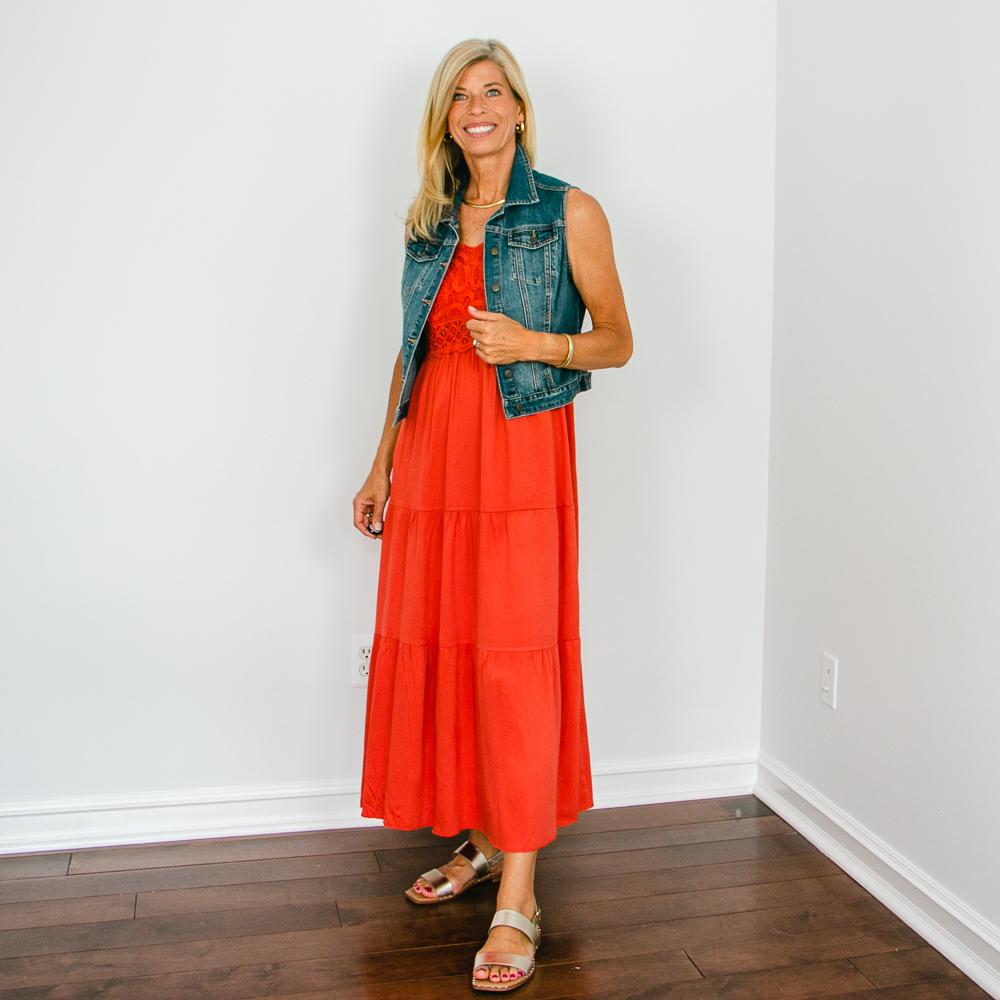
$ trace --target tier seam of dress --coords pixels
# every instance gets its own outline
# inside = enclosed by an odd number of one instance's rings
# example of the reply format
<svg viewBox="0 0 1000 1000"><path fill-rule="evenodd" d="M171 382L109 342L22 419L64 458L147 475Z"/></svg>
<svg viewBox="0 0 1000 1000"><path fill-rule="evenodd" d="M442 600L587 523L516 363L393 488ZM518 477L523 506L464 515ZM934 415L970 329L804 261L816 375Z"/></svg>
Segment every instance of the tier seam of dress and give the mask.
<svg viewBox="0 0 1000 1000"><path fill-rule="evenodd" d="M572 502L559 503L547 505L500 508L458 507L417 507L398 503L394 504L398 510L406 510L419 513L461 513L465 512L480 513L497 513L506 514L541 510L546 511L578 506ZM390 498L389 504L394 503Z"/></svg>
<svg viewBox="0 0 1000 1000"><path fill-rule="evenodd" d="M483 646L471 641L464 641L447 643L437 642L418 642L402 639L388 632L382 632L381 637L385 639L390 639L400 644L414 647L429 646L439 649L451 649L472 646L477 652L546 652L566 643L581 641L581 635L558 638L555 642L546 645L527 647L511 647Z"/></svg>

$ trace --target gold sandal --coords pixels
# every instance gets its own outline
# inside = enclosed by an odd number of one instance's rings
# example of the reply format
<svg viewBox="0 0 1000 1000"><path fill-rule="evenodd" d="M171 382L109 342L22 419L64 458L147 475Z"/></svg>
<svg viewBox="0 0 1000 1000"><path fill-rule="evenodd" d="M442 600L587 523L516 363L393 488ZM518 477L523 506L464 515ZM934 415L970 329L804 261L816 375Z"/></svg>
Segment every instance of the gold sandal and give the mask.
<svg viewBox="0 0 1000 1000"><path fill-rule="evenodd" d="M527 936L532 943L533 949L530 957L519 954L482 949L475 954L471 984L474 989L485 991L508 991L522 985L532 977L535 967L535 954L541 939L540 908L536 907L536 911L531 921L518 911L507 908L498 909L493 916L490 929L500 924L515 927ZM489 979L476 979L475 970L481 966L492 964L514 967L524 972L524 976L512 978L505 982L494 982Z"/></svg>
<svg viewBox="0 0 1000 1000"><path fill-rule="evenodd" d="M498 883L502 875L503 852L498 850L488 858L467 839L451 853L462 856L472 864L474 871L474 877L456 888L450 879L438 868L433 868L420 876L431 885L435 893L434 897L428 897L415 891L411 886L404 891L404 895L413 902L419 905L427 905L450 901L463 893L466 889L488 880Z"/></svg>

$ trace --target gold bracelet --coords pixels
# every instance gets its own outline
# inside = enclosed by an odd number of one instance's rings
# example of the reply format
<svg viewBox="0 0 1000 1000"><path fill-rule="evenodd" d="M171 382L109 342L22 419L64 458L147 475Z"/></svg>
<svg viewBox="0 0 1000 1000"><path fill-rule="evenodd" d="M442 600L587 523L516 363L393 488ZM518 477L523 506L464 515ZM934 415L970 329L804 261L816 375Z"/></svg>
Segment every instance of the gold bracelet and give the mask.
<svg viewBox="0 0 1000 1000"><path fill-rule="evenodd" d="M564 332L563 336L567 337L569 344L567 355L563 362L555 366L557 367L565 368L573 357L574 351L574 345L572 336Z"/></svg>

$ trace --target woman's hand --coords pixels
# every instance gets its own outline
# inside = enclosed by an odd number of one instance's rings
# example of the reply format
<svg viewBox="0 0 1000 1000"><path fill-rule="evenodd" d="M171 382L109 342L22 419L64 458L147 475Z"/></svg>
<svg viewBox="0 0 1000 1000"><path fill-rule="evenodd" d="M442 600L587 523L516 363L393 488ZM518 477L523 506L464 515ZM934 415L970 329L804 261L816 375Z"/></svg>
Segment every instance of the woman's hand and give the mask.
<svg viewBox="0 0 1000 1000"><path fill-rule="evenodd" d="M533 342L537 335L515 320L501 313L482 310L470 305L468 310L471 317L466 323L470 338L478 341L475 349L478 356L491 365L500 365L529 359Z"/></svg>
<svg viewBox="0 0 1000 1000"><path fill-rule="evenodd" d="M381 534L385 506L390 494L390 479L388 473L373 468L362 487L353 498L354 526L367 538L377 540Z"/></svg>

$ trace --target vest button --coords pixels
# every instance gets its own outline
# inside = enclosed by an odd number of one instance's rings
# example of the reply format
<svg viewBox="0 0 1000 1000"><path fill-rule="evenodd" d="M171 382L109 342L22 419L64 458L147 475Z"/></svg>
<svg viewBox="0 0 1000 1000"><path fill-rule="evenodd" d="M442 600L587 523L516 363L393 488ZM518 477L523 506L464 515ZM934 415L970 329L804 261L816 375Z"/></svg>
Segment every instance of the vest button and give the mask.
<svg viewBox="0 0 1000 1000"><path fill-rule="evenodd" d="M498 254L498 248L496 247L492 247L490 251L491 255L495 255L494 256Z"/></svg>
<svg viewBox="0 0 1000 1000"><path fill-rule="evenodd" d="M514 405L517 412L522 412L523 408L522 404L518 403Z"/></svg>
<svg viewBox="0 0 1000 1000"><path fill-rule="evenodd" d="M507 378L512 378L512 373L510 369L506 369L504 372L504 376Z"/></svg>
<svg viewBox="0 0 1000 1000"><path fill-rule="evenodd" d="M494 292L498 292L500 289L500 285L495 283L491 286L491 290Z"/></svg>

